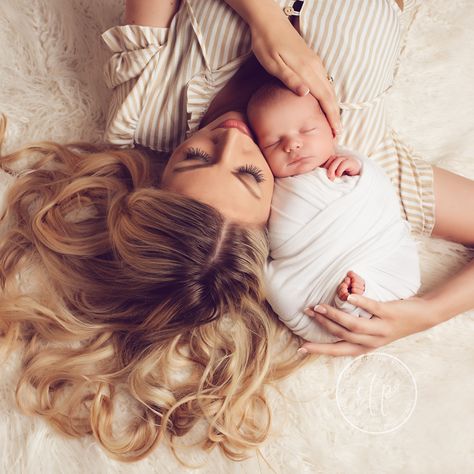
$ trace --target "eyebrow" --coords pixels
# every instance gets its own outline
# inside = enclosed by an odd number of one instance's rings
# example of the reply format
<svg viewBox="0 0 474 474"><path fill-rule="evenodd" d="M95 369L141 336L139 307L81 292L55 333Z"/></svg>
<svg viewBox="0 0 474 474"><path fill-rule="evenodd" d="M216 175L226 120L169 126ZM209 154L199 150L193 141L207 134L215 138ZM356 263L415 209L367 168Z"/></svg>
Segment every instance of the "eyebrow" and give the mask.
<svg viewBox="0 0 474 474"><path fill-rule="evenodd" d="M192 165L178 167L178 168L174 167L172 173L178 172L179 173L213 166L214 163L210 162L211 163L207 163L191 164ZM242 183L252 196L257 199L261 199L261 195L257 194L253 186L249 185L248 181L243 179L241 175L235 172L231 173Z"/></svg>

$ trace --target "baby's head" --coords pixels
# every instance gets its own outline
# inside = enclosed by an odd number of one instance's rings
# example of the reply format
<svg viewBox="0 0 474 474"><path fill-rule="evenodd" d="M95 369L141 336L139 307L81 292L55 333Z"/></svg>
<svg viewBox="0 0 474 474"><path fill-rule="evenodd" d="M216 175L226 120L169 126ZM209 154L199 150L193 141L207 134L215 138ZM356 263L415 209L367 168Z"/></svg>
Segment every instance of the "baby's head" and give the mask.
<svg viewBox="0 0 474 474"><path fill-rule="evenodd" d="M248 102L247 113L249 122L257 138L257 142L263 153L275 177L286 177L308 172L322 165L331 156L335 154L335 143L330 126L316 99L310 94L304 97L298 96L288 89L281 83L271 82L258 89Z"/></svg>

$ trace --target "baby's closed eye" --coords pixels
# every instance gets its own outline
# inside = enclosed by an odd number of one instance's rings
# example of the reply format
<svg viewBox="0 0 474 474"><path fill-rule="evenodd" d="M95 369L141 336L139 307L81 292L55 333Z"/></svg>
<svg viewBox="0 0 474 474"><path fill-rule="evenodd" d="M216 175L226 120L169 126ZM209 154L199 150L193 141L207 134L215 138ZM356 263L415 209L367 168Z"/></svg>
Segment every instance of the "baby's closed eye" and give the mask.
<svg viewBox="0 0 474 474"><path fill-rule="evenodd" d="M262 140L259 144L262 149L270 148L277 145L281 140L278 138L272 138L270 139L266 139Z"/></svg>

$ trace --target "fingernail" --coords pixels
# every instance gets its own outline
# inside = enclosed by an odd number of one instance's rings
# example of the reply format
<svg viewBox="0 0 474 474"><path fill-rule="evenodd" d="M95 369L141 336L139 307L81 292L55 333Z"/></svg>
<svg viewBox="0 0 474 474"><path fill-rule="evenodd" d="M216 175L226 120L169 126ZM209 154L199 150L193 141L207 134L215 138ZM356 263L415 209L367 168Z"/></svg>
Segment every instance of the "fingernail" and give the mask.
<svg viewBox="0 0 474 474"><path fill-rule="evenodd" d="M314 317L314 313L313 309L309 308L305 308L303 312L307 315L312 317L313 315Z"/></svg>
<svg viewBox="0 0 474 474"><path fill-rule="evenodd" d="M299 86L297 90L298 95L302 96L306 96L309 92L310 91L308 87L304 86Z"/></svg>
<svg viewBox="0 0 474 474"><path fill-rule="evenodd" d="M302 347L301 347L296 351L299 352L301 354L308 354L308 350L306 348Z"/></svg>
<svg viewBox="0 0 474 474"><path fill-rule="evenodd" d="M354 304L358 302L358 298L355 296L351 294L347 297L347 301L351 302L349 303L354 303Z"/></svg>
<svg viewBox="0 0 474 474"><path fill-rule="evenodd" d="M327 312L327 310L323 307L319 305L318 305L314 307L314 311L315 311L321 314L326 314Z"/></svg>

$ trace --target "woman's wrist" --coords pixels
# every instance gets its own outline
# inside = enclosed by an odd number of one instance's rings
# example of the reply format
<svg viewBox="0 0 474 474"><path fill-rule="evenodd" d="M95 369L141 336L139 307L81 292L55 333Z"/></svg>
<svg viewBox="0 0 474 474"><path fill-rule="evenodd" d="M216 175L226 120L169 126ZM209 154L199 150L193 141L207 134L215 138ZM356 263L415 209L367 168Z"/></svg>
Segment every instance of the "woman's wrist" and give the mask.
<svg viewBox="0 0 474 474"><path fill-rule="evenodd" d="M432 327L437 325L449 319L454 315L449 314L449 313L443 304L443 301L439 301L439 296L435 293L431 292L426 294L415 296L421 299L423 305L424 311L423 311L425 319L429 321L428 327Z"/></svg>
<svg viewBox="0 0 474 474"><path fill-rule="evenodd" d="M239 14L244 21L248 24L251 30L260 29L273 24L274 21L287 21L287 18L283 11L275 0L225 0L226 3Z"/></svg>
<svg viewBox="0 0 474 474"><path fill-rule="evenodd" d="M458 273L433 289L427 292L421 296L426 305L427 309L432 314L432 318L436 320L436 324L446 321L455 316L470 310L474 309L474 293L471 288L474 288L474 260L473 260Z"/></svg>

